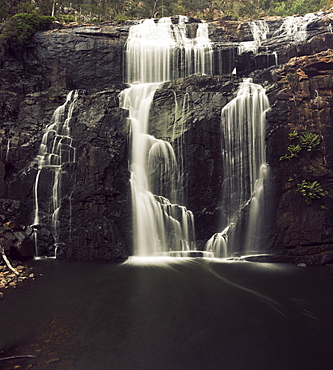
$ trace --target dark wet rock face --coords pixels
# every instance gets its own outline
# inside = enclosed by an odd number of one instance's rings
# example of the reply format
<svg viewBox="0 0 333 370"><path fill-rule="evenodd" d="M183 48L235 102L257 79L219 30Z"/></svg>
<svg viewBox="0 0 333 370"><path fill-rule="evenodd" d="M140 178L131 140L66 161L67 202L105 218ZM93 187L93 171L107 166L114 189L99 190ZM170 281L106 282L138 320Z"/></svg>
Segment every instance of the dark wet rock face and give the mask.
<svg viewBox="0 0 333 370"><path fill-rule="evenodd" d="M150 121L153 125L152 134L156 137L172 142L177 158L181 158L184 174L182 199L179 201L194 213L196 229L196 237L199 245L204 242L219 229L220 217L221 184L223 179L221 148L221 110L224 105L233 98L240 80L233 77L190 76L192 77L177 80L163 85L155 94Z"/></svg>
<svg viewBox="0 0 333 370"><path fill-rule="evenodd" d="M107 88L111 83L123 81L123 47L126 40L126 31L124 35L114 27L105 26L101 28L92 26L51 30L46 32L37 32L25 49L19 64L15 56L6 55L1 58L1 70L2 90L8 90L13 93L24 94L45 90L51 87L73 89Z"/></svg>
<svg viewBox="0 0 333 370"><path fill-rule="evenodd" d="M73 191L66 201L71 214L70 223L64 224L61 230L66 246L62 248L59 257L69 259L108 260L121 261L127 258L130 251L130 198L127 143L128 129L126 122L127 113L116 106L118 91L104 91L90 96L86 96L79 100L77 110L78 114L73 129L74 145L76 146L78 159L74 169L68 168L69 176L64 185Z"/></svg>
<svg viewBox="0 0 333 370"><path fill-rule="evenodd" d="M70 122L70 128L77 159L76 163L69 163L62 166L61 187L62 199L59 234L58 258L89 260L125 260L130 250L130 234L128 198L127 140L128 132L126 118L128 113L118 108L118 95L120 91L118 85L114 88L96 93L80 90L79 97ZM20 221L26 225L32 225L35 206L34 189L37 173L37 165L35 161L46 125L50 123L53 112L57 104L53 102L54 90L40 93L28 94L21 104L19 127L15 137L11 138L11 144L15 141L18 145L11 145L7 157L5 178L8 189L5 194L17 204ZM39 178L38 194L39 214L41 224L37 229L39 255L54 255L54 239L52 235L52 220L50 220L50 207L54 174L50 171L44 171ZM11 216L7 199L2 205L4 209L4 218ZM58 100L64 101L66 97L63 90L59 90L56 95Z"/></svg>
<svg viewBox="0 0 333 370"><path fill-rule="evenodd" d="M249 76L266 87L272 108L267 114L267 147L268 161L271 168L271 211L269 252L285 256L296 263L315 264L331 264L333 249L332 190L333 149L332 145L333 63L332 56L333 34L329 29L333 16L329 14L308 24L306 40L290 41L273 37L281 26L283 19L268 19L269 33L255 52L249 51L239 54L239 42L254 41L250 23L224 19L208 25L214 55L213 76L191 76L166 83L155 93L150 122L152 135L172 143L185 174L179 194L180 202L194 213L197 239L199 248L215 233L220 231L222 169L220 119L222 107L233 98L242 78ZM34 229L27 227L33 224L34 200L34 187L38 169L36 159L42 138L56 108L64 103L69 90L79 90L70 124L70 132L76 152L76 161L63 165L61 183L62 201L60 211L59 238L57 248L57 258L77 260L102 260L121 261L131 254L132 225L131 221L128 161L128 137L127 112L119 108L118 94L124 87L124 50L129 26L112 26L103 25L57 29L38 33L31 39L20 58L1 53L0 86L0 223L17 222L30 241L37 233L40 255L54 255L55 242L49 208L52 195L52 172L46 172L40 179L39 205L40 225ZM24 245L23 234L11 236L3 230L1 236L8 253L18 240ZM318 144L310 148L303 142L306 135L318 135ZM194 37L198 24L193 21L188 24L188 35ZM15 252L23 255L32 246L21 245ZM317 196L311 197L307 189L312 185L316 188Z"/></svg>
<svg viewBox="0 0 333 370"><path fill-rule="evenodd" d="M271 247L284 254L290 255L297 261L309 263L322 264L332 263L332 252L333 248L332 239L333 231L332 214L333 200L332 185L333 179L332 164L332 119L333 53L331 49L317 54L292 59L277 72L276 94L272 108L268 115L268 150L275 192L274 197L274 220L271 238ZM296 156L291 155L290 145L300 148ZM304 185L310 185L314 188L313 193L307 192ZM301 189L305 189L302 194Z"/></svg>

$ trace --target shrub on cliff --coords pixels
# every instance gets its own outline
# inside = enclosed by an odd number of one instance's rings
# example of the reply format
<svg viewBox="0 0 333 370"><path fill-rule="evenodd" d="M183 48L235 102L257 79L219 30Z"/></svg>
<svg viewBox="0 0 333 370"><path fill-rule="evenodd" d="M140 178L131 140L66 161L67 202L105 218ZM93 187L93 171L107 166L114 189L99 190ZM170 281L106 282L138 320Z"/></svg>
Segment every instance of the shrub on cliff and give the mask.
<svg viewBox="0 0 333 370"><path fill-rule="evenodd" d="M27 42L36 31L48 29L50 25L55 19L54 17L35 14L21 13L22 14L17 14L12 17L5 23L1 36L1 42L5 47L9 51L16 53L21 51Z"/></svg>
<svg viewBox="0 0 333 370"><path fill-rule="evenodd" d="M318 11L321 9L329 8L330 0L287 0L283 1L275 0L262 0L262 7L267 11L269 15L276 15L285 17L286 16L290 16L296 14L304 14Z"/></svg>

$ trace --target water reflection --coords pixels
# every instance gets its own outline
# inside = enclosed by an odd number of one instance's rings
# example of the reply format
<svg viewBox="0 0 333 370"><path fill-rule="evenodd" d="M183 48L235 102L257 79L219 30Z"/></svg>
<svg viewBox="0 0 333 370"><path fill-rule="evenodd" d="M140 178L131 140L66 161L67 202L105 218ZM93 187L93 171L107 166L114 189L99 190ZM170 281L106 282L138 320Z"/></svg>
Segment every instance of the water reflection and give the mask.
<svg viewBox="0 0 333 370"><path fill-rule="evenodd" d="M6 351L1 356L16 354L36 355L37 359L25 359L0 363L10 370L18 363L24 368L33 363L36 369L96 369L191 370L195 369L256 370L277 369L328 369L333 357L333 341L331 337L333 300L332 295L333 277L321 270L299 268L292 265L228 261L196 258L155 258L133 258L121 265L105 264L73 263L50 260L32 262L44 277L7 295L1 303L0 312L2 318L0 346Z"/></svg>

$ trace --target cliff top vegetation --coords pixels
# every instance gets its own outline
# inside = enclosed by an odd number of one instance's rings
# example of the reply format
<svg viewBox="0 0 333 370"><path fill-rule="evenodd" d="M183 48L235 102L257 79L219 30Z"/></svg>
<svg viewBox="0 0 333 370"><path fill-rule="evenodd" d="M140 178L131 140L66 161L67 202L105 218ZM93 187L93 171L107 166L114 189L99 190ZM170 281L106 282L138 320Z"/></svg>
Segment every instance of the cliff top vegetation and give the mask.
<svg viewBox="0 0 333 370"><path fill-rule="evenodd" d="M54 16L60 21L66 23L74 21L77 22L95 22L144 18L170 16L180 14L196 17L207 20L217 19L226 16L230 16L236 19L252 19L267 16L285 16L297 14L303 14L316 11L330 7L331 0L239 0L235 1L229 0L22 0L0 0L0 22L4 22L8 20L16 14L21 13L37 14L47 16Z"/></svg>

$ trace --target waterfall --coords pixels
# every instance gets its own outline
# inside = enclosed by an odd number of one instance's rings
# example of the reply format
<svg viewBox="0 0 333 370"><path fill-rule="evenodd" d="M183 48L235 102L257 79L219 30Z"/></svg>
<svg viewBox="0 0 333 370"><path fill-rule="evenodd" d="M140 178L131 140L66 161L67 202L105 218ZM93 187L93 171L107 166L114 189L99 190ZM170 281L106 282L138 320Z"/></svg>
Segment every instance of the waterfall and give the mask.
<svg viewBox="0 0 333 370"><path fill-rule="evenodd" d="M179 16L179 21L175 25L169 17L163 18L157 22L155 19L147 19L136 25L130 27L126 48L126 76L128 84L137 82L144 83L164 82L197 73L201 73L212 74L212 56L213 50L208 35L208 24L199 22L196 38L192 39L188 38L186 25L187 17L183 16Z"/></svg>
<svg viewBox="0 0 333 370"><path fill-rule="evenodd" d="M6 162L7 161L9 160L10 148L11 141L12 140L8 139L7 144L7 148L5 158Z"/></svg>
<svg viewBox="0 0 333 370"><path fill-rule="evenodd" d="M269 51L273 46L282 44L283 43L288 43L305 41L309 35L307 30L309 25L323 16L323 13L311 13L303 16L291 16L283 18L283 20L279 28L272 33L270 31L268 23L264 20L260 20L249 22L249 26L253 37L253 41L247 41L241 42L238 46L237 52L240 55L245 52L251 52L256 55L259 52L267 54L267 67L274 65L278 65L278 53Z"/></svg>
<svg viewBox="0 0 333 370"><path fill-rule="evenodd" d="M253 38L253 41L249 41L241 42L238 47L238 54L243 54L241 53L251 51L256 54L258 51L259 46L267 39L267 35L269 31L269 27L266 21L262 20L256 20L258 21L254 21L250 22L250 27Z"/></svg>
<svg viewBox="0 0 333 370"><path fill-rule="evenodd" d="M265 150L265 114L269 107L269 102L263 87L252 83L251 79L246 79L241 85L236 97L223 108L221 114L222 146L223 169L222 200L221 204L223 217L222 224L222 232L214 235L207 243L206 249L215 253L216 256L225 257L228 244L242 244L243 249L252 249L252 243L256 241L256 235L260 235L260 220L262 215L264 186L267 175L267 168ZM245 216L246 222L242 222Z"/></svg>
<svg viewBox="0 0 333 370"><path fill-rule="evenodd" d="M40 204L40 191L46 192L50 200L44 212L51 215L51 227L55 249L54 253L56 257L57 246L61 243L59 232L60 221L59 216L62 197L61 192L61 188L63 169L64 164L75 162L75 149L72 144L73 140L70 135L70 123L72 116L75 103L78 97L78 91L71 91L67 96L65 103L57 108L52 117L51 122L46 128L40 145L39 152L34 162L37 164L37 173L34 185L34 218L33 222L35 246L35 254L39 257L38 242L38 229L41 223L40 216L41 209ZM44 175L49 189L43 189L39 186Z"/></svg>
<svg viewBox="0 0 333 370"><path fill-rule="evenodd" d="M253 39L253 41L245 41L240 43L238 47L238 54L245 52L251 51L256 54L258 52L258 48L267 41L271 41L275 39L282 39L286 38L289 42L292 41L302 41L306 40L308 34L307 29L308 25L323 16L319 13L317 14L311 13L303 16L289 16L284 18L281 25L274 33L269 36L269 26L267 22L263 20L259 20L250 22L249 24Z"/></svg>
<svg viewBox="0 0 333 370"><path fill-rule="evenodd" d="M288 39L292 39L297 42L298 41L302 41L306 40L307 36L307 29L308 25L318 19L323 15L320 14L310 13L303 16L293 16L285 17L282 24L279 29L275 31L272 37L285 37Z"/></svg>
<svg viewBox="0 0 333 370"><path fill-rule="evenodd" d="M178 181L183 177L179 173L180 166L170 143L156 138L149 134L149 113L155 92L163 82L196 73L212 74L212 49L208 34L208 26L204 23L198 24L197 34L194 39L188 38L186 25L187 17L179 16L178 23L174 23L170 18L163 18L158 21L151 19L145 20L131 27L126 47L126 79L131 86L120 94L120 106L129 111L129 121L131 129L131 153L130 162L133 218L134 240L134 254L141 256L166 253L171 250L185 251L194 248L194 223L193 214L183 206L177 190L180 186Z"/></svg>

